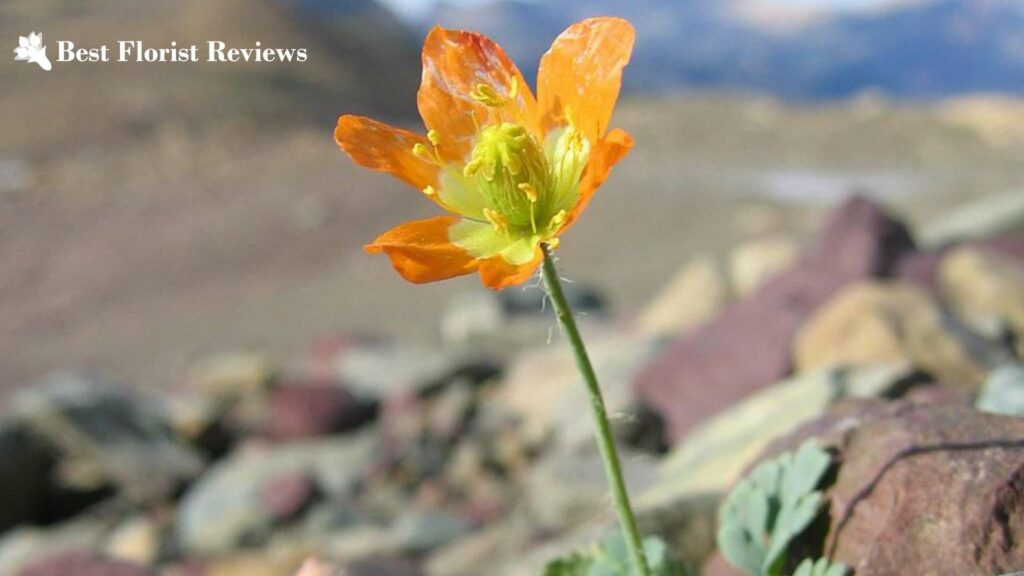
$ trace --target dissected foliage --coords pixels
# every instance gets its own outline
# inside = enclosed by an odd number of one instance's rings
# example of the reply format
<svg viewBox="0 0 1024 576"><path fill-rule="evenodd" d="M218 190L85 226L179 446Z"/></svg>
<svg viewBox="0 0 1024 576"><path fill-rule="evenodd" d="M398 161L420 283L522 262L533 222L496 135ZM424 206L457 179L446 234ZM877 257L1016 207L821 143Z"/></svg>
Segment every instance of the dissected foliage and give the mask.
<svg viewBox="0 0 1024 576"><path fill-rule="evenodd" d="M718 547L729 562L754 576L782 576L786 563L786 552L790 543L810 525L819 512L822 494L817 488L831 461L831 456L813 441L807 441L794 453L785 453L758 466L731 491L719 511ZM836 576L847 573L844 565L830 566L826 560L805 560L795 573L801 576Z"/></svg>
<svg viewBox="0 0 1024 576"><path fill-rule="evenodd" d="M567 557L558 559L548 564L543 576L635 576L630 561L629 552L624 538L618 530L607 536L603 541L586 550L578 551ZM643 543L645 554L652 576L686 576L687 574L682 565L671 556L665 543L658 537L646 537Z"/></svg>

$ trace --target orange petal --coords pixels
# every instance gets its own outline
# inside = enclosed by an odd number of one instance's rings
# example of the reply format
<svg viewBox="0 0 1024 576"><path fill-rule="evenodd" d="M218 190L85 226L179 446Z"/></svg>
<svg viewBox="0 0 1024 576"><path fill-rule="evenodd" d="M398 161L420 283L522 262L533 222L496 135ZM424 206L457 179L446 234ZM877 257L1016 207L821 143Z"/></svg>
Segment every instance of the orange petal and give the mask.
<svg viewBox="0 0 1024 576"><path fill-rule="evenodd" d="M408 222L391 229L380 236L372 243L365 246L365 250L370 253L385 253L390 259L393 266L403 278L414 283L424 283L442 280L470 273L477 269L479 263L461 248L451 243L448 237L448 228L459 222L458 218L447 216Z"/></svg>
<svg viewBox="0 0 1024 576"><path fill-rule="evenodd" d="M500 122L512 122L522 124L537 133L538 119L536 100L518 69L496 42L480 34L434 27L429 33L424 44L422 56L423 67L422 80L418 95L419 111L428 129L436 129L441 137L439 149L446 162L459 162L469 154L478 127ZM487 86L499 95L508 96L515 82L519 94L507 106L491 107L473 99L470 95L480 85Z"/></svg>
<svg viewBox="0 0 1024 576"><path fill-rule="evenodd" d="M592 143L598 141L604 134L609 124L620 89L623 69L630 59L635 37L634 28L624 19L608 17L586 19L571 26L558 37L541 60L538 75L538 99L542 114L542 128L547 130L567 124L566 110L570 108L576 125Z"/></svg>
<svg viewBox="0 0 1024 576"><path fill-rule="evenodd" d="M358 164L367 168L388 173L421 190L428 185L438 187L438 166L417 156L413 152L414 144L421 143L428 147L430 144L425 137L381 123L365 117L346 115L340 117L334 134L336 143L345 152Z"/></svg>
<svg viewBox="0 0 1024 576"><path fill-rule="evenodd" d="M591 149L588 163L581 178L580 189L580 198L558 233L560 234L570 227L586 208L596 191L603 183L611 172L612 168L629 153L633 145L633 139L628 133L620 129L615 129L610 132Z"/></svg>
<svg viewBox="0 0 1024 576"><path fill-rule="evenodd" d="M482 283L487 287L493 290L501 290L508 287L521 284L531 278L543 259L543 254L539 245L535 249L534 258L529 262L519 265L508 264L501 255L480 261L479 272Z"/></svg>

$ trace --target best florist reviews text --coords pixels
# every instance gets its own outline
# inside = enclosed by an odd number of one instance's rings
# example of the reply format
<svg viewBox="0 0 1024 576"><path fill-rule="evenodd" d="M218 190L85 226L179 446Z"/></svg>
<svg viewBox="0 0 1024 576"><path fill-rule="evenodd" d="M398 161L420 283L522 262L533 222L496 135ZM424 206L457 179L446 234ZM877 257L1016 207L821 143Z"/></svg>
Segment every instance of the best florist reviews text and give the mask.
<svg viewBox="0 0 1024 576"><path fill-rule="evenodd" d="M244 48L232 47L221 41L207 41L201 50L199 45L179 46L177 42L171 42L169 46L161 47L150 47L137 40L116 42L114 51L107 45L92 47L78 47L74 42L63 40L57 42L57 62L125 62L166 63L199 62L226 63L253 62L257 63L290 62L302 63L308 60L307 48L264 48L259 40L251 47Z"/></svg>

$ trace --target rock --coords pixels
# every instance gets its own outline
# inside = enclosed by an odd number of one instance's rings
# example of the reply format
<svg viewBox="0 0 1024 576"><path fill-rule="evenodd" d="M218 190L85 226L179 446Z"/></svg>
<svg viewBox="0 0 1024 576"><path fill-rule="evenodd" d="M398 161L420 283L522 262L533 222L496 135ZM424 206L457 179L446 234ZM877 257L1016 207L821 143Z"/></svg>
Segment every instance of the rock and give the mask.
<svg viewBox="0 0 1024 576"><path fill-rule="evenodd" d="M813 315L798 332L794 346L795 367L799 373L837 366L856 366L908 360L942 380L976 387L983 381L985 371L971 356L959 340L945 328L941 312L925 291L909 284L866 282L852 285L844 289Z"/></svg>
<svg viewBox="0 0 1024 576"><path fill-rule="evenodd" d="M203 463L199 455L172 434L169 418L161 406L122 386L96 376L60 372L24 389L14 397L14 415L61 455L65 482L75 488L92 489L109 484L115 485L125 497L136 502L155 502L167 498L181 485L195 477L202 469Z"/></svg>
<svg viewBox="0 0 1024 576"><path fill-rule="evenodd" d="M974 240L957 245L953 244L920 250L908 254L901 259L897 266L896 278L917 284L935 293L940 293L939 279L941 267L945 257L954 251L967 250L978 251L1004 258L1011 259L1020 265L1024 265L1024 233L1010 233Z"/></svg>
<svg viewBox="0 0 1024 576"><path fill-rule="evenodd" d="M890 396L903 391L915 382L915 370L905 362L849 369L826 369L799 375L759 391L692 430L659 465L658 482L647 491L635 498L638 514L658 513L688 499L725 493L742 475L772 441L821 416L829 406L842 399Z"/></svg>
<svg viewBox="0 0 1024 576"><path fill-rule="evenodd" d="M273 377L273 369L268 360L261 355L250 353L226 353L205 358L190 367L187 380L191 388L198 390L209 396L222 400L236 400L242 398L261 396L267 388Z"/></svg>
<svg viewBox="0 0 1024 576"><path fill-rule="evenodd" d="M737 568L730 564L720 552L715 552L703 566L701 573L704 576L747 576L747 572Z"/></svg>
<svg viewBox="0 0 1024 576"><path fill-rule="evenodd" d="M471 357L506 358L522 347L531 345L546 339L553 322L545 291L536 284L530 284L519 289L494 292L478 286L455 293L446 305L441 323L441 331L446 350L456 350ZM577 314L595 321L601 321L607 318L607 305L601 293L595 289L578 283L565 285L565 296Z"/></svg>
<svg viewBox="0 0 1024 576"><path fill-rule="evenodd" d="M473 527L471 523L463 519L441 511L413 508L405 511L395 521L391 529L392 537L404 553L420 554L426 553L445 545L469 533Z"/></svg>
<svg viewBox="0 0 1024 576"><path fill-rule="evenodd" d="M799 445L809 435L838 451L839 470L834 484L826 490L831 525L825 546L835 560L849 565L858 576L876 576L896 574L1002 574L1024 566L1024 420L981 413L968 406L953 404L921 405L901 401L864 403L842 406L767 449L767 457Z"/></svg>
<svg viewBox="0 0 1024 576"><path fill-rule="evenodd" d="M320 360L325 363L320 371L323 375L346 383L349 391L360 399L372 402L380 402L390 395L422 391L440 382L458 370L458 360L438 350L422 347L383 342L353 341L329 358Z"/></svg>
<svg viewBox="0 0 1024 576"><path fill-rule="evenodd" d="M525 492L528 508L539 526L549 529L562 529L585 522L612 518L609 485L596 443L592 442L572 448L564 447L554 449L541 458L529 473ZM653 460L619 446L619 453L627 485L631 493L640 493L653 484L656 477Z"/></svg>
<svg viewBox="0 0 1024 576"><path fill-rule="evenodd" d="M799 247L795 241L786 237L771 237L748 242L734 249L729 258L729 271L734 293L739 297L745 297L751 294L766 281L793 265L799 257Z"/></svg>
<svg viewBox="0 0 1024 576"><path fill-rule="evenodd" d="M156 576L157 572L145 566L120 560L114 560L86 552L68 552L56 554L39 559L25 566L18 572L18 576L65 576L69 575L80 576Z"/></svg>
<svg viewBox="0 0 1024 576"><path fill-rule="evenodd" d="M46 498L50 471L53 465L52 458L43 445L34 439L22 428L9 424L0 424L0 478L3 478L3 489L0 493L0 532L19 524L31 522L40 516Z"/></svg>
<svg viewBox="0 0 1024 576"><path fill-rule="evenodd" d="M360 401L337 383L290 383L286 381L278 384L270 393L267 432L269 436L281 440L316 437L355 429L370 420L375 412L370 404Z"/></svg>
<svg viewBox="0 0 1024 576"><path fill-rule="evenodd" d="M143 565L151 565L155 563L159 556L161 544L161 529L152 519L143 516L139 516L128 520L119 525L109 537L106 547L106 554L113 558Z"/></svg>
<svg viewBox="0 0 1024 576"><path fill-rule="evenodd" d="M345 566L341 576L424 576L424 573L417 564L411 561L392 559L385 559L366 559L350 563Z"/></svg>
<svg viewBox="0 0 1024 576"><path fill-rule="evenodd" d="M1024 417L1024 365L1005 365L993 371L988 377L976 402L976 407L980 410L988 413Z"/></svg>
<svg viewBox="0 0 1024 576"><path fill-rule="evenodd" d="M314 552L305 546L290 546L282 547L278 546L268 550L248 551L220 557L203 562L200 569L193 568L194 572L182 576L288 576L294 574L306 558Z"/></svg>
<svg viewBox="0 0 1024 576"><path fill-rule="evenodd" d="M724 307L729 299L729 287L719 265L712 256L703 256L695 259L680 269L649 305L641 313L637 322L638 331L647 336L657 338L675 336L704 324L714 318Z"/></svg>
<svg viewBox="0 0 1024 576"><path fill-rule="evenodd" d="M333 558L342 558L348 561L352 561L377 557L394 557L402 554L402 544L395 535L395 531L387 527L365 524L334 532L330 535L325 547L325 553Z"/></svg>
<svg viewBox="0 0 1024 576"><path fill-rule="evenodd" d="M294 442L276 447L237 452L213 467L191 487L181 500L176 531L178 539L186 551L202 554L219 554L245 544L264 541L278 517L273 503L261 499L261 492L268 483L287 474L304 474L329 498L347 498L359 480L368 474L372 465L379 456L380 445L373 431L334 439Z"/></svg>
<svg viewBox="0 0 1024 576"><path fill-rule="evenodd" d="M932 250L922 250L910 253L901 258L894 274L895 279L916 285L933 293L937 290L938 274L942 259L947 251L946 249L934 249Z"/></svg>
<svg viewBox="0 0 1024 576"><path fill-rule="evenodd" d="M459 293L448 301L443 312L440 329L443 341L449 346L466 345L474 340L500 331L506 320L501 301L493 292L485 289L471 289Z"/></svg>
<svg viewBox="0 0 1024 576"><path fill-rule="evenodd" d="M943 259L939 275L940 292L961 319L979 333L993 339L1004 338L1007 329L1019 337L1024 336L1024 261L1018 261L995 252L970 249L957 249ZM1024 345L1019 351L1024 357Z"/></svg>
<svg viewBox="0 0 1024 576"><path fill-rule="evenodd" d="M68 552L76 552L99 549L112 527L109 522L89 516L82 515L45 528L23 526L6 531L0 536L0 576L14 576L25 566L33 563L37 560Z"/></svg>
<svg viewBox="0 0 1024 576"><path fill-rule="evenodd" d="M535 536L535 527L521 514L516 514L493 524L486 526L480 530L461 539L454 541L434 552L425 562L426 572L432 576L467 576L479 572L480 566L492 566L498 558L507 557L526 547Z"/></svg>
<svg viewBox="0 0 1024 576"><path fill-rule="evenodd" d="M307 559L302 565L295 576L337 576L337 570L327 563L314 559Z"/></svg>
<svg viewBox="0 0 1024 576"><path fill-rule="evenodd" d="M917 233L922 245L932 247L942 246L965 240L988 238L1024 225L1024 193L1020 189L1000 194L989 195L955 209L941 218L921 228Z"/></svg>
<svg viewBox="0 0 1024 576"><path fill-rule="evenodd" d="M553 435L565 446L593 443L593 431L588 406L589 399L570 348L559 340L559 344L525 351L515 358L509 367L502 387L497 392L496 401L521 420L523 437L532 443L539 443ZM630 384L636 373L650 357L656 346L647 336L612 329L592 327L585 335L588 350L601 386L607 410L611 415L627 411L633 399Z"/></svg>
<svg viewBox="0 0 1024 576"><path fill-rule="evenodd" d="M306 474L301 472L287 472L279 476L270 479L259 488L259 498L261 507L268 512L274 521L279 522L287 521L296 518L312 504L316 497L317 490L315 482Z"/></svg>
<svg viewBox="0 0 1024 576"><path fill-rule="evenodd" d="M714 321L680 337L666 347L636 379L634 385L643 402L666 421L668 437L674 441L683 437L692 427L739 399L786 376L790 371L792 338L804 320L844 286L854 281L891 275L899 258L913 249L913 243L905 227L885 214L878 206L863 198L854 197L835 211L811 250L795 265L766 283L747 298L731 305Z"/></svg>

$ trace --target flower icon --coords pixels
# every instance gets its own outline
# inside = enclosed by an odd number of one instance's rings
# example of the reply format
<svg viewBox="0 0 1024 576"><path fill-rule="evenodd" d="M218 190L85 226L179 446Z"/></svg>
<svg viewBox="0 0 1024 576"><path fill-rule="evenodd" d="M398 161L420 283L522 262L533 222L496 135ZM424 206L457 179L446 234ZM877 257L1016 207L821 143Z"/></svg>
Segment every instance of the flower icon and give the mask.
<svg viewBox="0 0 1024 576"><path fill-rule="evenodd" d="M42 34L37 32L31 32L28 37L23 36L19 37L19 46L14 49L16 61L22 61L33 62L37 64L44 70L48 71L52 69L52 65L46 54L46 47L42 43Z"/></svg>

